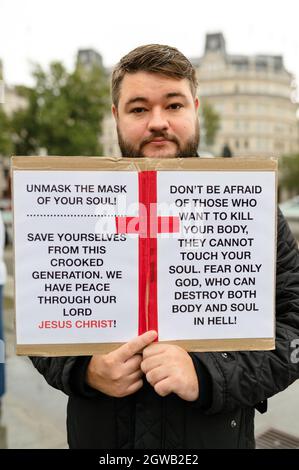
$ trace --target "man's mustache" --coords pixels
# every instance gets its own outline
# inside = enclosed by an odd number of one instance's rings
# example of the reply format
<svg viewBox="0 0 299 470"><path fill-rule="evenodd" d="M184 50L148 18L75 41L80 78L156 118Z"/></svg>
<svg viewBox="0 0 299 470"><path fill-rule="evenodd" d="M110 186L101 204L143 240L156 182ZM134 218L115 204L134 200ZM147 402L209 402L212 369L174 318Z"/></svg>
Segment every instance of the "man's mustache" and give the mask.
<svg viewBox="0 0 299 470"><path fill-rule="evenodd" d="M140 149L141 149L147 144L158 138L162 138L165 140L167 140L176 143L179 147L179 143L176 137L170 135L165 132L161 131L155 131L148 137L143 140L140 145Z"/></svg>

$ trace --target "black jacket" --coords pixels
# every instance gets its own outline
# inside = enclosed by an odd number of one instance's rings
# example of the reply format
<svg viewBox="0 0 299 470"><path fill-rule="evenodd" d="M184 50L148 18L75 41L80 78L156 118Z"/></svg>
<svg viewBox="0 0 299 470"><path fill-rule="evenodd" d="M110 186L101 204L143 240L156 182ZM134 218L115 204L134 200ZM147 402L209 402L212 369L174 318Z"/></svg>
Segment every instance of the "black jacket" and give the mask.
<svg viewBox="0 0 299 470"><path fill-rule="evenodd" d="M69 395L67 418L68 441L71 448L112 448L125 449L132 448L151 449L250 448L254 447L254 407L262 409L266 399L283 390L299 377L299 364L291 362L291 356L294 351L292 340L299 337L299 254L297 246L285 220L279 210L278 219L276 301L276 349L272 351L261 351L218 353L191 353L201 386L202 393L196 402L186 402L174 394L161 398L145 380L145 385L136 394L123 398L112 398L90 388L85 384L85 374L90 357L39 357L31 358L35 366L51 385Z"/></svg>

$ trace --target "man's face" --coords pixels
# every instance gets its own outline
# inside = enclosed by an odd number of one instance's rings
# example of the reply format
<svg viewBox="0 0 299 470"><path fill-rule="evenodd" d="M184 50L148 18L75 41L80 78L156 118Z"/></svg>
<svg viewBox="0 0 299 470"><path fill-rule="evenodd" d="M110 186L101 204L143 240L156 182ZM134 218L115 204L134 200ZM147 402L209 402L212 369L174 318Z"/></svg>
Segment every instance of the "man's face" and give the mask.
<svg viewBox="0 0 299 470"><path fill-rule="evenodd" d="M120 96L118 107L112 106L112 111L116 120L119 144L123 157L143 157L162 158L196 156L199 140L199 125L197 113L198 107L198 99L193 99L188 79L177 80L160 74L141 72L137 72L133 74L126 74L121 84Z"/></svg>

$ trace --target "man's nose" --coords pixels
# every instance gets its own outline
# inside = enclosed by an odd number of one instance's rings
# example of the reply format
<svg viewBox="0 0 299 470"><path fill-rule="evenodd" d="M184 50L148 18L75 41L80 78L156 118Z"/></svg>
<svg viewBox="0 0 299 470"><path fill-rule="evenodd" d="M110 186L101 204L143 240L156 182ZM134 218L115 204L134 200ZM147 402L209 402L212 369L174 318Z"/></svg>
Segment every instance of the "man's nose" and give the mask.
<svg viewBox="0 0 299 470"><path fill-rule="evenodd" d="M162 110L158 109L154 110L152 110L148 124L148 128L150 132L157 131L166 130L169 128L169 124L165 114Z"/></svg>

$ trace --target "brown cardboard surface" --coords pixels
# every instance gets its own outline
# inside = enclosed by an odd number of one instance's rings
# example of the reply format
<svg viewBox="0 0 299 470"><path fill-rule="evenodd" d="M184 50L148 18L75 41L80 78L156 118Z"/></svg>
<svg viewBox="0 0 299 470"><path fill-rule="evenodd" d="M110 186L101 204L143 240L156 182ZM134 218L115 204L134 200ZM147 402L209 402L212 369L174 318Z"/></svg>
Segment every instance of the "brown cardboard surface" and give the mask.
<svg viewBox="0 0 299 470"><path fill-rule="evenodd" d="M277 158L254 158L252 157L247 159L238 157L228 158L215 158L211 159L197 158L177 158L165 159L108 157L33 157L12 157L12 170L76 170L125 171L139 171L154 170L161 171L165 170L170 171L189 170L213 171L217 170L226 171L277 171Z"/></svg>
<svg viewBox="0 0 299 470"><path fill-rule="evenodd" d="M162 344L165 343L179 346L188 351L193 352L204 352L208 351L215 352L248 350L270 350L275 349L275 340L270 338L252 339L248 339L228 339L210 340L158 341ZM50 356L88 355L99 354L104 354L113 351L125 343L107 343L95 344L91 343L89 344L51 344L29 345L17 345L16 350L17 355Z"/></svg>
<svg viewBox="0 0 299 470"><path fill-rule="evenodd" d="M277 185L277 158L252 157L247 159L235 157L231 158L215 158L211 159L197 158L183 158L161 159L109 157L41 157L35 156L21 157L12 157L12 177L14 170L47 170L53 171L57 170L74 171L144 171L148 170L167 171L246 171L250 172L259 171L274 171L276 175L276 187ZM250 339L233 339L170 341L164 343L178 345L189 351L201 352L208 351L268 350L275 348L275 331L272 338ZM16 344L16 354L23 355L54 356L67 355L91 355L95 353L107 353L119 347L122 343L105 343L97 344L91 343L88 344Z"/></svg>

